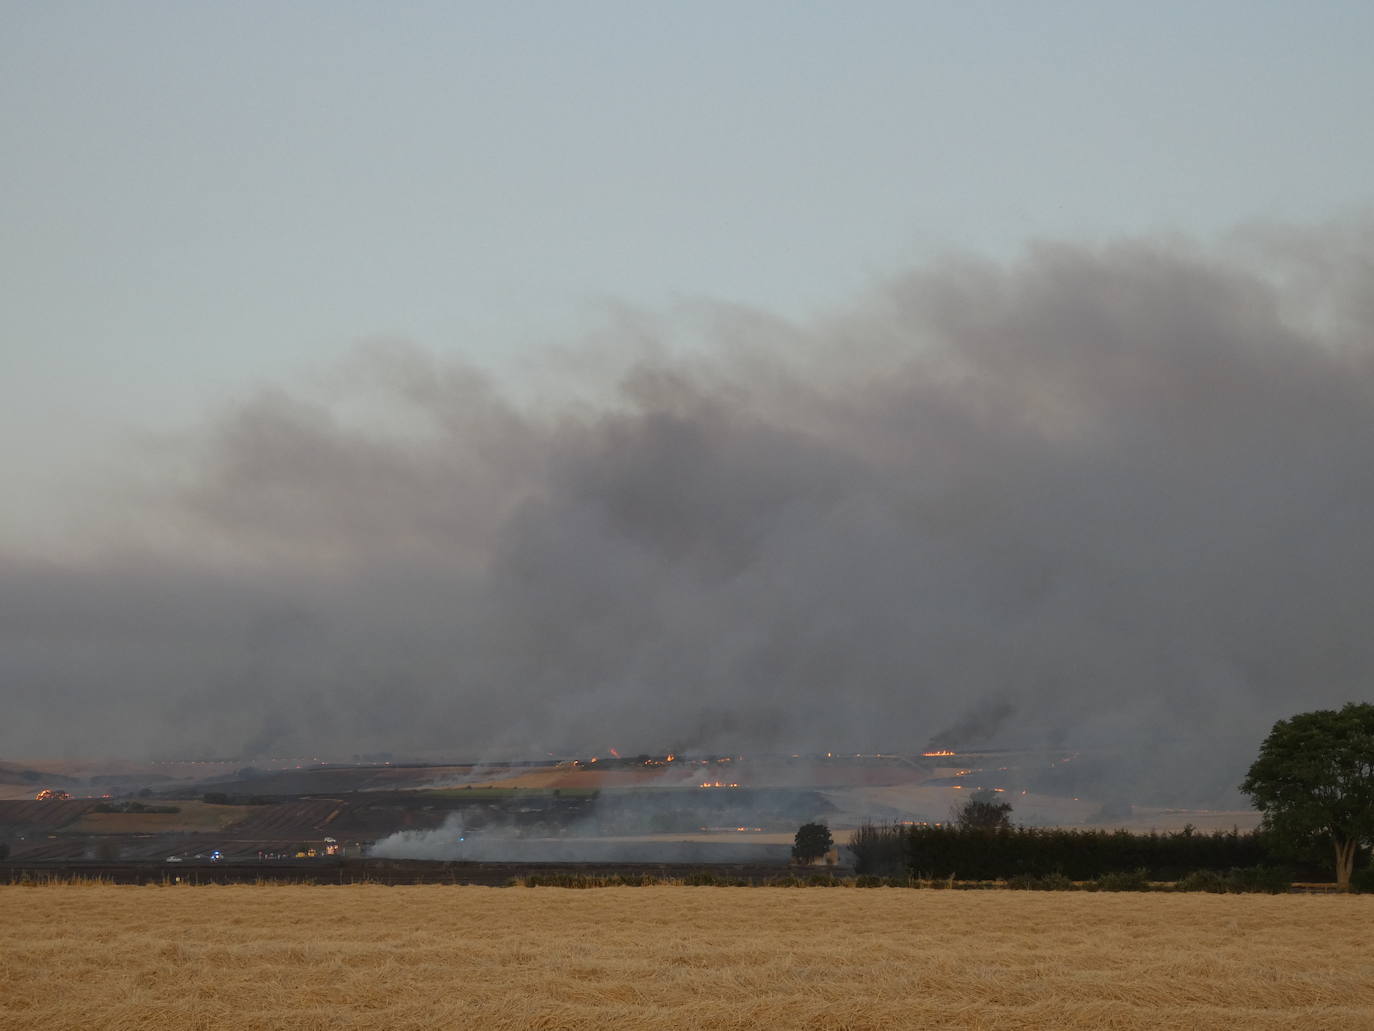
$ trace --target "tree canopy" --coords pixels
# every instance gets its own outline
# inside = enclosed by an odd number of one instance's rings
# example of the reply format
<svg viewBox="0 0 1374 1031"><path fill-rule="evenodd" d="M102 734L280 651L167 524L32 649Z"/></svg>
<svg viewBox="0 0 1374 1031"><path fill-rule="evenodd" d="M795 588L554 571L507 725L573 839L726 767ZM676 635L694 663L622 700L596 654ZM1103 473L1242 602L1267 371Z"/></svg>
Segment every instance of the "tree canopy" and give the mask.
<svg viewBox="0 0 1374 1031"><path fill-rule="evenodd" d="M800 862L811 862L824 856L832 846L832 838L830 830L826 825L818 823L805 823L795 833L792 858Z"/></svg>
<svg viewBox="0 0 1374 1031"><path fill-rule="evenodd" d="M1342 890L1348 890L1358 847L1374 838L1374 704L1349 703L1339 710L1321 710L1299 714L1275 723L1241 787L1264 816L1265 825L1281 838L1297 844L1324 836L1334 848L1336 881Z"/></svg>
<svg viewBox="0 0 1374 1031"><path fill-rule="evenodd" d="M972 830L993 831L1010 829L1010 815L1013 807L1008 803L998 801L996 794L990 791L978 791L961 806L953 810L954 823L962 830Z"/></svg>

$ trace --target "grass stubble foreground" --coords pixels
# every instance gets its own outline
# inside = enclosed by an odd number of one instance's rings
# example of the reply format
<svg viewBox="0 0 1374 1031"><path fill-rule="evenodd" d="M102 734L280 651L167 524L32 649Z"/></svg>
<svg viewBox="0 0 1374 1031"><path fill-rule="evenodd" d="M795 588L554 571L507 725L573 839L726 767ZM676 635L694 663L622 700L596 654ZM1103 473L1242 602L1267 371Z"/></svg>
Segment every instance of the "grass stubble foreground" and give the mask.
<svg viewBox="0 0 1374 1031"><path fill-rule="evenodd" d="M76 885L38 887L0 886L0 1028L7 1029L411 1029L738 1029L1059 1028L1374 1029L1374 896L1290 896L695 888L678 886L576 890L427 886L299 886L153 887Z"/></svg>

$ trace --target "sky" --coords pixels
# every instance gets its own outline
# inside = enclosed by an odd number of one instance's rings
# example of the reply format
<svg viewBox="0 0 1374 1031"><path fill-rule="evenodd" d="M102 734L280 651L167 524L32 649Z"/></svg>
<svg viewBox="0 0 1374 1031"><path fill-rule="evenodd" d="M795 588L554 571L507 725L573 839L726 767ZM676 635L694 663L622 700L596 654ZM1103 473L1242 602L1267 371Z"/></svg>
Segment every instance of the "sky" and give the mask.
<svg viewBox="0 0 1374 1031"><path fill-rule="evenodd" d="M1374 150L1367 123L1374 7L1360 3L314 3L4 2L0 14L0 459L6 471L0 557L10 567L7 694L66 698L75 715L17 723L0 750L89 751L119 710L130 714L109 747L155 751L172 726L205 749L311 743L298 724L308 705L347 696L370 714L320 733L317 745L396 744L457 702L522 677L526 712L586 690L632 710L670 681L712 697L691 719L744 741L783 707L781 638L876 634L876 660L835 645L831 672L867 709L847 736L866 743L913 658L910 626L880 628L903 594L878 574L926 553L938 570L921 593L963 613L939 639L926 679L973 686L916 692L932 726L1009 692L1009 651L975 674L969 635L1009 633L1006 570L1056 552L1052 510L1139 513L1144 489L1205 483L1244 537L1268 476L1244 440L1297 447L1261 414L1326 406L1307 446L1329 441L1325 470L1278 480L1309 504L1284 533L1313 532L1362 474L1340 462L1369 412L1344 391L1363 374ZM1267 681L1314 649L1335 663L1328 700L1341 701L1366 670L1361 648L1300 635L1287 658L1253 653L1284 621L1270 611L1246 632L1198 616L1214 654L1177 658L1180 681L1234 698L1264 696L1256 721L1298 701ZM1123 597L1105 578L1033 635L1016 619L1019 647L1043 651L1039 681L1086 683L1137 645L1091 637L1093 659L1054 652L1073 619ZM1084 550L1198 598L1212 588L1157 572L1197 527L1186 520L1172 544L1094 529ZM865 572L863 629L812 623L842 570L803 572L807 556L834 551ZM618 616L580 639L572 615L539 604L587 586ZM1164 468L1195 445L1166 433L1165 416L1215 432L1214 466ZM1189 381L1201 367L1219 383L1245 383L1220 425ZM1031 500L1012 490L1017 446L1064 494ZM417 692L412 722L369 702L384 682ZM722 636L725 612L736 635L711 671L683 658ZM447 606L484 632L460 647L435 613ZM935 534L974 497L990 506L951 539ZM216 689L255 699L252 719L205 703ZM511 715L492 703L467 736L491 738ZM1164 740L1172 726L1160 701L1133 724ZM671 725L626 717L625 732L671 738ZM897 449L911 404L931 425ZM1229 591L1249 576L1240 559L1215 573ZM177 655L149 645L185 619ZM1329 544L1333 556L1359 546L1353 522ZM700 496L681 494L682 461L702 476ZM654 602L644 627L623 592ZM1052 737L1082 728L1061 718L1035 731ZM448 663L482 668L464 689ZM1091 733L1117 735L1106 704ZM1122 373L1120 346L1135 348L1136 372Z"/></svg>
<svg viewBox="0 0 1374 1031"><path fill-rule="evenodd" d="M953 249L1010 256L1039 236L1084 239L1179 231L1209 236L1254 219L1317 221L1369 206L1374 137L1363 129L1374 80L1367 53L1374 12L1364 3L589 3L48 3L0 5L0 124L6 144L0 205L0 452L19 496L5 508L0 535L27 547L61 521L72 480L99 473L130 435L181 425L252 383L311 371L360 339L399 336L494 367L597 330L610 306L664 307L703 296L803 319L832 309L896 270Z"/></svg>

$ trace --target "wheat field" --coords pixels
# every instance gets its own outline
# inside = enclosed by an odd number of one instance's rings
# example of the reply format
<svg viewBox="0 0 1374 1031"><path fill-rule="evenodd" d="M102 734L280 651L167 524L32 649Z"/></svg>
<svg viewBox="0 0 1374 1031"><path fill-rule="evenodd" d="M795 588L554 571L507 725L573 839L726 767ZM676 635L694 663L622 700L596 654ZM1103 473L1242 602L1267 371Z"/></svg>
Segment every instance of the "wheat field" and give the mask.
<svg viewBox="0 0 1374 1031"><path fill-rule="evenodd" d="M1112 1028L1374 1029L1374 897L1026 893L834 888L617 887L604 889L338 886L130 887L80 886L0 887L0 1028L7 1029L437 1029L681 1029Z"/></svg>

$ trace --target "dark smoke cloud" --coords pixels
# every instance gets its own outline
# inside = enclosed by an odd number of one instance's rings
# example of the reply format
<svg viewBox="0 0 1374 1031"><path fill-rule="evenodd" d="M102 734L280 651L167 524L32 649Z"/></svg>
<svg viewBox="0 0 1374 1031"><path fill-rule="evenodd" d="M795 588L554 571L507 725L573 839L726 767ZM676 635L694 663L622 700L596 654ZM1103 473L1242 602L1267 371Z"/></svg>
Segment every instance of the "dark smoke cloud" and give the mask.
<svg viewBox="0 0 1374 1031"><path fill-rule="evenodd" d="M934 736L1116 749L1157 794L1213 794L1235 783L1271 720L1296 710L1370 696L1374 599L1374 233L1359 227L1252 231L1209 251L1178 241L1038 246L1011 266L955 259L903 275L847 311L807 326L705 302L660 319L637 314L561 358L567 385L521 401L461 363L398 343L362 348L325 392L265 389L188 435L180 474L119 545L61 563L11 555L0 567L0 665L6 710L0 752L251 753L441 749L473 757L575 749L917 750Z"/></svg>
<svg viewBox="0 0 1374 1031"><path fill-rule="evenodd" d="M998 734L1016 712L1016 706L1010 699L990 699L968 710L952 724L935 734L927 743L927 749L953 749L983 746Z"/></svg>

